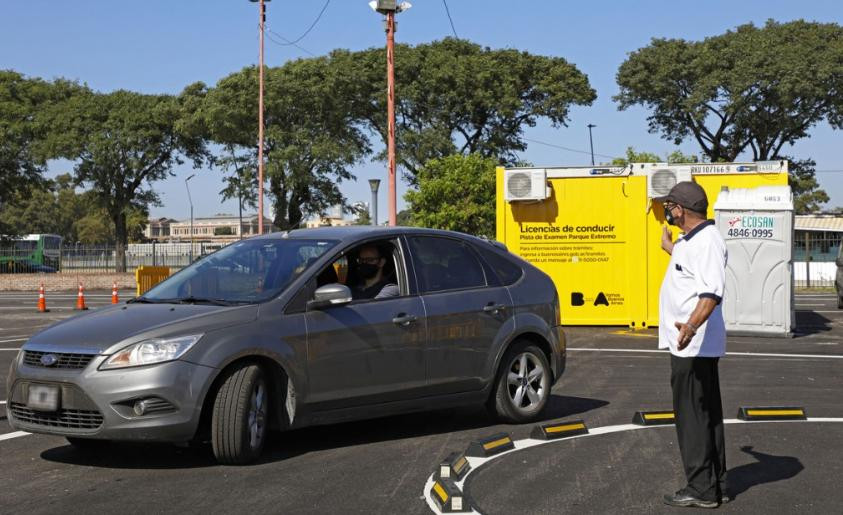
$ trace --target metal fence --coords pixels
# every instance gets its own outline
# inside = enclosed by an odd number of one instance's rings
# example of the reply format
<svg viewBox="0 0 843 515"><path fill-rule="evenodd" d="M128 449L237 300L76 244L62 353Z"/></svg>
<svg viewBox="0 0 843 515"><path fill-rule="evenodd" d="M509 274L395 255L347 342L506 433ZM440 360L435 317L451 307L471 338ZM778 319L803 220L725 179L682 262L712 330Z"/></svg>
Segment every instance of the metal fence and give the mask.
<svg viewBox="0 0 843 515"><path fill-rule="evenodd" d="M112 245L63 245L59 257L47 260L42 264L31 258L32 252L4 246L0 247L0 273L67 272L117 272L116 246ZM132 272L139 266L166 266L174 270L183 268L198 258L211 253L226 245L222 243L202 243L196 242L191 250L191 243L163 243L129 244L126 249L126 272Z"/></svg>

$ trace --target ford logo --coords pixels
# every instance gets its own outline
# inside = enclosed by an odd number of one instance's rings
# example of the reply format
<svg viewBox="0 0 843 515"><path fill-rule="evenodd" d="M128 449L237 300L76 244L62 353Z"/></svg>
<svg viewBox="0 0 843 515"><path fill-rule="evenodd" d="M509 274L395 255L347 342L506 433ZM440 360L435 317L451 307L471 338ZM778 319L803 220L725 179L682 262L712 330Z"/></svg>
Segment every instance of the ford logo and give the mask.
<svg viewBox="0 0 843 515"><path fill-rule="evenodd" d="M58 361L58 357L53 354L45 354L40 358L40 362L42 365L47 367L55 365Z"/></svg>

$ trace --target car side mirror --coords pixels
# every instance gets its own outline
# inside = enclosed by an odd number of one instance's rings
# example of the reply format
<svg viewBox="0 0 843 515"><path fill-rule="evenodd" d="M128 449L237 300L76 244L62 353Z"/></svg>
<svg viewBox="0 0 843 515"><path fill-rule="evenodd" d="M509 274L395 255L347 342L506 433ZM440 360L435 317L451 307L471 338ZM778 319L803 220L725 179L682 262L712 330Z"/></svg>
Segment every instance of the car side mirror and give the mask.
<svg viewBox="0 0 843 515"><path fill-rule="evenodd" d="M314 294L314 299L307 303L308 310L320 309L331 306L346 304L352 301L352 294L350 288L342 284L336 283L331 283L318 288Z"/></svg>

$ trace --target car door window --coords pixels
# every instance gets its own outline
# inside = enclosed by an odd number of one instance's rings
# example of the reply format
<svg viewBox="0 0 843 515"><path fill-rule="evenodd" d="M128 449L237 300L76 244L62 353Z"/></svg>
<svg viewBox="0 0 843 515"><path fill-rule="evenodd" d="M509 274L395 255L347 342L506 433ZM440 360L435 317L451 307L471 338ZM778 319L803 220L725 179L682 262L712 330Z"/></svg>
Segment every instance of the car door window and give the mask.
<svg viewBox="0 0 843 515"><path fill-rule="evenodd" d="M486 280L482 265L472 250L466 244L454 239L435 237L410 237L409 242L421 293L427 293L487 286Z"/></svg>

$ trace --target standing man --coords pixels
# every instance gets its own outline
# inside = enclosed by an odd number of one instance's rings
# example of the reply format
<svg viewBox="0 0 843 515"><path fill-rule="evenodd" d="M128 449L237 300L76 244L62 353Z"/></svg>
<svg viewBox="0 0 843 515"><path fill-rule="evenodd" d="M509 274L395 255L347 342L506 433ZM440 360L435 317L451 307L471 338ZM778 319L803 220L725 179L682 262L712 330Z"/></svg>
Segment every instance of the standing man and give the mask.
<svg viewBox="0 0 843 515"><path fill-rule="evenodd" d="M687 484L674 494L664 495L664 502L671 506L714 508L729 500L725 492L726 467L723 419L718 370L718 359L725 354L726 335L721 303L724 292L727 255L725 243L711 220L706 220L708 201L704 190L694 182L680 182L665 196L654 200L663 204L666 221L680 228L683 234L673 243L668 226L663 229L662 248L672 256L660 290L659 313L659 348L669 348L671 355L671 384L678 442Z"/></svg>

